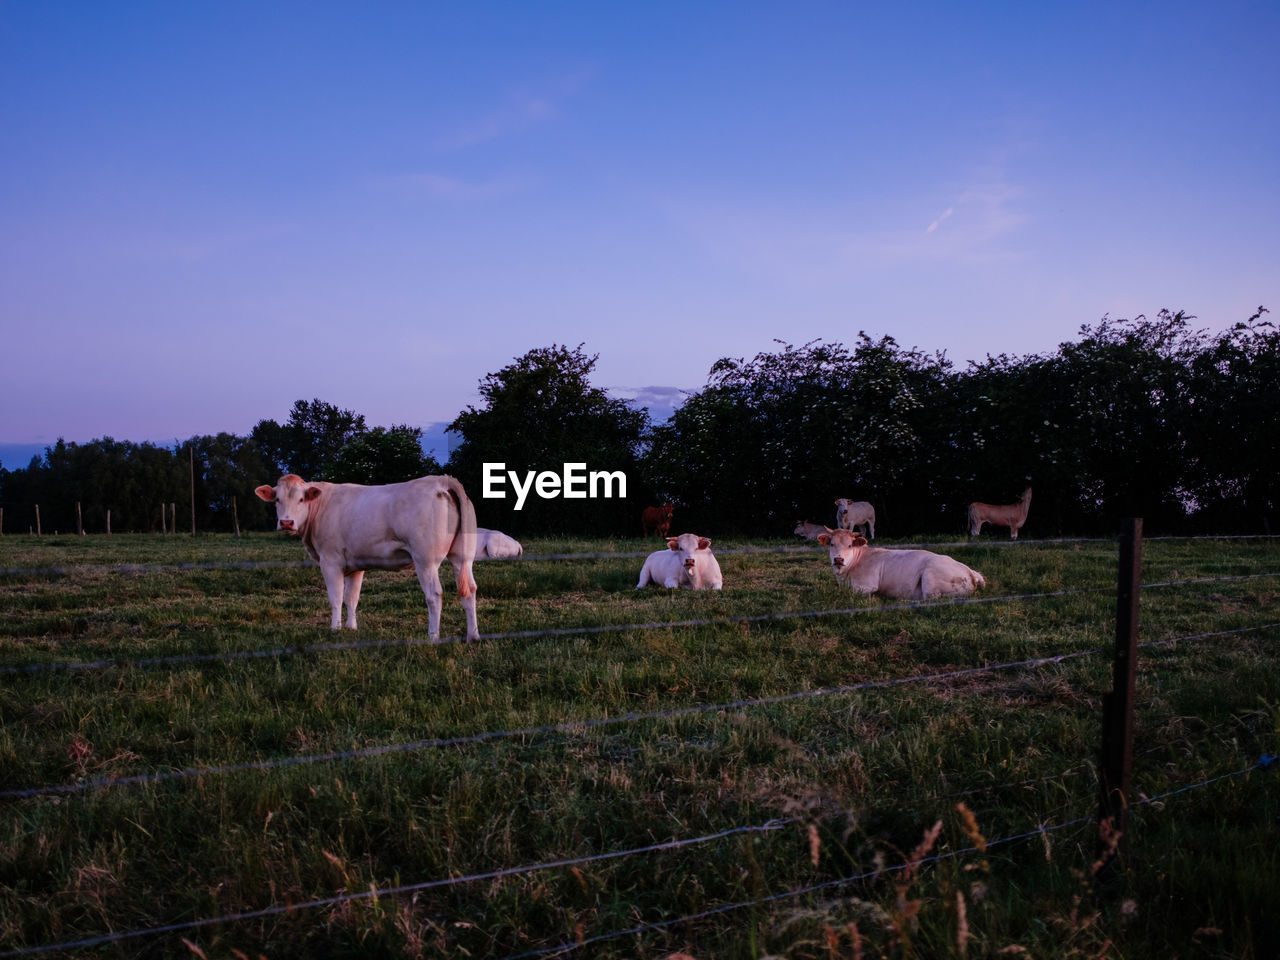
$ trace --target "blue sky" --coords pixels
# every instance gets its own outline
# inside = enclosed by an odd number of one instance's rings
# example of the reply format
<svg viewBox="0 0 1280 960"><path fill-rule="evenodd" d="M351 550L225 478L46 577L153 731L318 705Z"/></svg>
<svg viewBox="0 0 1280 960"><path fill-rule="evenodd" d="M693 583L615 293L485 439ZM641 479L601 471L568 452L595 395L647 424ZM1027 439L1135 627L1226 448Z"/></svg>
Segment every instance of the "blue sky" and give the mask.
<svg viewBox="0 0 1280 960"><path fill-rule="evenodd" d="M1280 5L1273 3L492 3L0 3L0 444L100 438L167 441L285 418L294 400L319 398L363 413L370 424L439 424L477 400L477 382L533 347L583 342L600 359L593 379L619 396L659 397L703 385L712 362L818 338L853 343L860 330L947 355L960 366L991 353L1046 353L1097 319L1183 308L1215 331L1280 303Z"/></svg>

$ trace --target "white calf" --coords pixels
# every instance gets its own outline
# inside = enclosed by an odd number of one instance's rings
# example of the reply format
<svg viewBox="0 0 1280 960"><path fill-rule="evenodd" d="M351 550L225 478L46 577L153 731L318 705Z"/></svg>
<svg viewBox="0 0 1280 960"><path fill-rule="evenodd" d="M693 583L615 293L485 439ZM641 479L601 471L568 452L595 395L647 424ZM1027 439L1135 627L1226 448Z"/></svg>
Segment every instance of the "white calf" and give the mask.
<svg viewBox="0 0 1280 960"><path fill-rule="evenodd" d="M723 578L718 562L710 549L711 540L692 534L686 533L668 539L668 549L652 552L645 561L636 589L652 584L673 588L722 590Z"/></svg>

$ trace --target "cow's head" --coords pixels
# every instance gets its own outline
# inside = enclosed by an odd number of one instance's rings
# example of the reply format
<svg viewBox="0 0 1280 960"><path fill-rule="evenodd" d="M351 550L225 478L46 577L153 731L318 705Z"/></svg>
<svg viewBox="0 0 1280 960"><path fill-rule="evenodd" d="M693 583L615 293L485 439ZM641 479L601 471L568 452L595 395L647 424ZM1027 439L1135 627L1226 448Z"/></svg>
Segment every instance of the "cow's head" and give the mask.
<svg viewBox="0 0 1280 960"><path fill-rule="evenodd" d="M683 566L691 575L694 571L696 566L695 552L699 550L707 550L712 542L707 538L688 533L677 536L668 538L668 548L681 556Z"/></svg>
<svg viewBox="0 0 1280 960"><path fill-rule="evenodd" d="M311 511L312 502L321 495L321 488L307 483L293 473L280 478L275 486L261 485L255 489L255 494L263 501L276 503L277 521L277 529L296 535L304 529Z"/></svg>
<svg viewBox="0 0 1280 960"><path fill-rule="evenodd" d="M660 509L660 513L665 519L670 520L673 516L674 508L672 504L664 504Z"/></svg>
<svg viewBox="0 0 1280 960"><path fill-rule="evenodd" d="M861 560L867 548L867 540L863 537L842 529L833 531L829 529L827 533L820 534L817 539L819 543L829 548L830 561L834 572L839 576L844 572L852 570Z"/></svg>

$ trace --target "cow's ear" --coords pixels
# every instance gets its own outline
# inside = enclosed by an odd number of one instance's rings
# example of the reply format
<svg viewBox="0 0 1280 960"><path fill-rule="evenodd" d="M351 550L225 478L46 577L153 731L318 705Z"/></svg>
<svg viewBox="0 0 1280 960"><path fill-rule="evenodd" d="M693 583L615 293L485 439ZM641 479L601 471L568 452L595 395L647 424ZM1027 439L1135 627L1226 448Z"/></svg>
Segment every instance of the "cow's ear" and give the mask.
<svg viewBox="0 0 1280 960"><path fill-rule="evenodd" d="M859 547L866 546L868 542L865 538L860 535L858 535L853 538L852 543L853 547Z"/></svg>
<svg viewBox="0 0 1280 960"><path fill-rule="evenodd" d="M276 499L274 487L266 484L255 487L255 494L261 499L267 502L272 502Z"/></svg>
<svg viewBox="0 0 1280 960"><path fill-rule="evenodd" d="M818 535L817 540L821 545L829 546L831 541L831 537L830 532Z"/></svg>
<svg viewBox="0 0 1280 960"><path fill-rule="evenodd" d="M668 538L668 545L669 549L674 551L678 550L678 538Z"/></svg>
<svg viewBox="0 0 1280 960"><path fill-rule="evenodd" d="M711 541L707 538L701 536L698 541L698 549L707 549L711 546Z"/></svg>
<svg viewBox="0 0 1280 960"><path fill-rule="evenodd" d="M310 501L315 499L320 496L322 491L317 487L311 486L306 488L303 497L304 501Z"/></svg>

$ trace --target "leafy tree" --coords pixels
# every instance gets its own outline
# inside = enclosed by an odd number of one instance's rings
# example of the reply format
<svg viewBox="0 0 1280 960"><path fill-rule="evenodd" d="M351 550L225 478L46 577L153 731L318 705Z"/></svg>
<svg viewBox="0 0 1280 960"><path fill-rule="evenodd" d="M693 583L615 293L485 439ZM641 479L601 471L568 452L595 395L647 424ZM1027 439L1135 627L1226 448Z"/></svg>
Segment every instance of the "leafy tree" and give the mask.
<svg viewBox="0 0 1280 960"><path fill-rule="evenodd" d="M531 350L498 372L488 374L479 384L483 407L468 406L448 427L463 439L451 453L447 470L462 481L476 505L481 524L513 532L638 532L640 512L646 500L639 488L638 456L648 424L648 413L591 385L588 378L599 357L584 354L581 343L573 349L557 345ZM527 471L561 473L565 463L585 462L588 471L622 471L627 477L627 498L543 499L531 493L520 512L515 511L515 496L510 483L505 484L506 499L482 498L482 464L504 462L506 471L516 471L523 481Z"/></svg>
<svg viewBox="0 0 1280 960"><path fill-rule="evenodd" d="M686 525L776 534L787 533L798 518L833 523L837 496L871 500L878 510L905 516L914 490L920 487L921 468L935 424L930 412L934 399L945 391L949 364L944 358L901 349L890 336L875 340L862 333L853 351L841 344L813 341L799 348L783 343L780 351L759 354L750 361L723 357L711 367L707 387L684 402L667 424L655 429L646 465L655 486L682 509Z"/></svg>
<svg viewBox="0 0 1280 960"><path fill-rule="evenodd" d="M397 425L390 428L377 427L349 441L342 449L326 473L326 479L336 482L350 482L366 484L393 483L442 472L441 465L432 457L425 454L421 446L422 430L408 425Z"/></svg>
<svg viewBox="0 0 1280 960"><path fill-rule="evenodd" d="M224 432L216 435L194 436L176 449L175 455L183 472L189 469L189 451L194 450L195 490L198 530L232 531L236 517L243 529L272 529L275 522L274 510L257 499L252 492L258 484L274 482L278 474L277 467L254 439ZM182 499L186 501L190 494L185 490Z"/></svg>
<svg viewBox="0 0 1280 960"><path fill-rule="evenodd" d="M1045 375L1057 381L1057 394L1067 402L1053 412L1052 422L1060 425L1064 445L1074 458L1074 479L1070 487L1079 524L1093 529L1112 530L1123 516L1144 516L1154 530L1184 520L1188 504L1184 482L1188 440L1187 432L1193 359L1203 345L1203 335L1188 328L1189 315L1161 310L1154 321L1141 316L1116 322L1104 317L1094 328L1082 327L1080 341L1063 345Z"/></svg>
<svg viewBox="0 0 1280 960"><path fill-rule="evenodd" d="M1280 409L1280 330L1261 317L1269 311L1261 306L1253 316L1217 337L1195 356L1187 425L1190 438L1185 450L1187 486L1206 523L1246 533L1269 532L1280 510Z"/></svg>
<svg viewBox="0 0 1280 960"><path fill-rule="evenodd" d="M327 471L336 460L343 447L366 431L364 416L314 398L310 403L300 400L296 401L285 424L281 425L273 420L263 420L256 425L251 436L274 462L280 473L292 472L306 479L328 479Z"/></svg>

